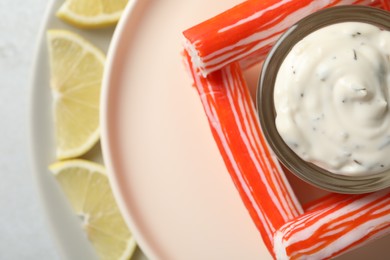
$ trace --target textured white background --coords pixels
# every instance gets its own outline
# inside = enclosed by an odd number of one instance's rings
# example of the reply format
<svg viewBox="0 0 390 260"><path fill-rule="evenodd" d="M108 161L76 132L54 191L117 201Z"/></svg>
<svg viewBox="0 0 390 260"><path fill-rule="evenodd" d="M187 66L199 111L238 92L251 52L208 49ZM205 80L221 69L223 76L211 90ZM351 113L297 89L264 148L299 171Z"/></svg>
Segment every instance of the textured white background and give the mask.
<svg viewBox="0 0 390 260"><path fill-rule="evenodd" d="M50 0L0 0L0 123L0 259L59 259L58 255L44 216L38 197L31 170L28 149L28 97L30 85L31 69L39 28L42 22L44 11Z"/></svg>

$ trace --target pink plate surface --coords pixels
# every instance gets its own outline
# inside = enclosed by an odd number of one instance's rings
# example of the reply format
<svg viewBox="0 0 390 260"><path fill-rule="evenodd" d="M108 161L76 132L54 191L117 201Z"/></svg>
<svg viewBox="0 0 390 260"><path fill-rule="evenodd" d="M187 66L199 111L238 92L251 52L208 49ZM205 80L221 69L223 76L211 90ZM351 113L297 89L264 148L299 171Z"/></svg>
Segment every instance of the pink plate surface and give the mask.
<svg viewBox="0 0 390 260"><path fill-rule="evenodd" d="M237 193L214 142L198 96L182 64L180 53L182 44L181 31L241 1L237 0L218 1L214 0L158 0L131 1L114 35L109 52L103 89L101 121L103 154L108 169L114 192L126 219L141 247L148 257L154 259L267 259L271 258ZM383 257L386 252L385 246L390 240L387 239L343 257L343 259L355 259L359 256L367 257L375 252ZM295 187L301 199L307 201L322 193L310 187L303 190L300 182L293 178ZM258 68L254 68L246 74L250 86L255 90Z"/></svg>

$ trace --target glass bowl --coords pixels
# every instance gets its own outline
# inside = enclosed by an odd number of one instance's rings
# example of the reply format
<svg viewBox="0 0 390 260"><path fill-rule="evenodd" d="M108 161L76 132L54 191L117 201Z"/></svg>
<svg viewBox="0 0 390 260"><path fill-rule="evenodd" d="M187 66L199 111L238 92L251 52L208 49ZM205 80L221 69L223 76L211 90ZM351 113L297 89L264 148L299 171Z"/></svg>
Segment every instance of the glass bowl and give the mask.
<svg viewBox="0 0 390 260"><path fill-rule="evenodd" d="M275 112L273 95L274 85L279 68L281 64L294 45L309 34L321 28L332 24L344 22L360 22L372 24L385 30L390 30L390 13L380 9L362 6L353 5L349 6L332 7L312 14L301 20L286 31L275 44L264 62L259 81L257 92L257 109L261 127L265 137L269 145L283 165L298 177L311 184L320 188L333 192L354 194L371 192L390 187L390 170L364 176L349 176L332 173L302 159L288 147L279 134L276 128L275 121L276 112Z"/></svg>

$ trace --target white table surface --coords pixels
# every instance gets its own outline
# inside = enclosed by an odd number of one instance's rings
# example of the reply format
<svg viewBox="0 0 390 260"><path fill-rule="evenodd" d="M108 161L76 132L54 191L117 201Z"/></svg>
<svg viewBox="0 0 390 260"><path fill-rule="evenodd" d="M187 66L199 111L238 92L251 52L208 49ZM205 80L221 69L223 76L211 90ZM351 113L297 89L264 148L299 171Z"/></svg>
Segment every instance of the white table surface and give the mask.
<svg viewBox="0 0 390 260"><path fill-rule="evenodd" d="M37 41L39 28L42 22L44 11L50 0L0 0L0 118L1 122L0 133L0 253L0 259L60 259L59 254L47 224L33 179L28 151L28 107L29 101L28 97L30 85L32 62Z"/></svg>

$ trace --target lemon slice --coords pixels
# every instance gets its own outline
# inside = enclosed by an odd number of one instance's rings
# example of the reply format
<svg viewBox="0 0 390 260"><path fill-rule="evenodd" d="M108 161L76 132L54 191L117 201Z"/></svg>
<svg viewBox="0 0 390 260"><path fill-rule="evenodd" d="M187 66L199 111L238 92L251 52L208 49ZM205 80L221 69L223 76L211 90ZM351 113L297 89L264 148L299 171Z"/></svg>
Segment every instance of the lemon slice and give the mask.
<svg viewBox="0 0 390 260"><path fill-rule="evenodd" d="M56 178L69 201L74 211L82 220L84 229L88 237L95 249L100 259L129 259L133 253L136 247L136 243L131 233L125 223L114 199L104 167L98 164L89 161L78 159L63 161L52 164L49 168Z"/></svg>
<svg viewBox="0 0 390 260"><path fill-rule="evenodd" d="M67 0L60 8L57 13L57 16L67 22L78 27L85 28L100 28L116 24L128 2L128 0Z"/></svg>
<svg viewBox="0 0 390 260"><path fill-rule="evenodd" d="M47 34L50 60L51 76L51 85L53 97L55 126L56 132L56 150L58 159L74 158L86 153L99 139L99 109L100 91L105 58L104 54L94 46L76 34L65 30L49 30Z"/></svg>

